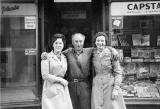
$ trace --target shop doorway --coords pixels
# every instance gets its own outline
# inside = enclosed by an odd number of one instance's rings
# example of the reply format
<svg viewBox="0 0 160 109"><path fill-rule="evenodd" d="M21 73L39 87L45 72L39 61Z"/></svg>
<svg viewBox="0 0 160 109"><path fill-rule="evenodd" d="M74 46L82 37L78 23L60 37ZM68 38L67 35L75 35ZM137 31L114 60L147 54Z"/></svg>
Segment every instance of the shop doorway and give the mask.
<svg viewBox="0 0 160 109"><path fill-rule="evenodd" d="M71 35L75 33L81 33L85 35L86 36L85 43L84 47L90 47L92 46L93 34L95 30L93 28L96 23L92 23L94 22L93 9L93 3L89 2L90 3L79 3L81 2L75 3L57 3L51 2L53 3L45 3L44 6L44 43L46 50L47 51L49 47L47 46L51 43L52 35L56 33L61 33L65 35L66 39L66 48L70 47L72 46L71 41Z"/></svg>

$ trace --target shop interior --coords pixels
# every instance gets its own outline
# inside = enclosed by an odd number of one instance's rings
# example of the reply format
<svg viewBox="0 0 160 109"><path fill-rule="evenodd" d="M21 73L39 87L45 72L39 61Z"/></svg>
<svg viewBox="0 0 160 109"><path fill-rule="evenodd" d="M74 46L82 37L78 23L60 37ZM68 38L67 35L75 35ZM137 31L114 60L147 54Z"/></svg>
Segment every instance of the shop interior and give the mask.
<svg viewBox="0 0 160 109"><path fill-rule="evenodd" d="M46 0L49 2L45 2L44 5L44 20L45 18L44 25L44 42L45 50L48 51L49 45L52 38L51 38L53 34L57 33L61 33L65 35L66 39L66 48L70 47L72 46L71 41L71 35L75 33L81 33L85 35L86 36L85 43L84 47L91 47L92 45L93 36L98 29L101 29L96 26L100 25L100 19L98 19L101 15L101 0L100 1L92 0L92 2L85 2L69 3L71 2L63 3L56 3L50 0Z"/></svg>

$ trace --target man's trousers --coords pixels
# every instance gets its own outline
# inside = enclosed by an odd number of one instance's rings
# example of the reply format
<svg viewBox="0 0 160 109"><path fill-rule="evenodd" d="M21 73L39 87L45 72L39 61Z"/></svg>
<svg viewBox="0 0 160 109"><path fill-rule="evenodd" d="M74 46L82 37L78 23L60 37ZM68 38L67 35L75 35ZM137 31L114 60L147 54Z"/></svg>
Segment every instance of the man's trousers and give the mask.
<svg viewBox="0 0 160 109"><path fill-rule="evenodd" d="M91 109L91 87L89 83L90 82L69 82L69 83L68 85L71 98L73 107L73 109Z"/></svg>

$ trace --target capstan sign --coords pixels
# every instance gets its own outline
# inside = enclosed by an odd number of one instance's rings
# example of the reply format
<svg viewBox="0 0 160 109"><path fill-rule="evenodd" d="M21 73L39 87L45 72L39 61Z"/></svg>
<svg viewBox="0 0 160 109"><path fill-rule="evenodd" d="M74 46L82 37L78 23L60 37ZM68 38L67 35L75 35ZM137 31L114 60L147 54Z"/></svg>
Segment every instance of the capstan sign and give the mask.
<svg viewBox="0 0 160 109"><path fill-rule="evenodd" d="M147 1L145 2L112 2L111 5L111 15L113 16L117 15L115 16L119 15L117 16L121 15L125 16L126 15L143 15L160 14L160 1Z"/></svg>

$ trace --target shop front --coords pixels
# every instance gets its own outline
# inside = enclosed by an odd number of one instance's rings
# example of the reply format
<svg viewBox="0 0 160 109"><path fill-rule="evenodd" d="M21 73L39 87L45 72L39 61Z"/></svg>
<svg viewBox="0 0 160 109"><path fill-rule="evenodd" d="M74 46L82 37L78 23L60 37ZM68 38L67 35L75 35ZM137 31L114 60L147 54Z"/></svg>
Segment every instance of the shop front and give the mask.
<svg viewBox="0 0 160 109"><path fill-rule="evenodd" d="M111 45L118 50L121 57L121 64L123 68L124 76L124 80L122 86L121 86L123 94L125 98L125 102L128 109L137 109L141 108L152 109L150 108L158 109L160 105L160 46L159 42L160 38L160 1L156 0L154 1L150 0L137 0L139 1L133 0L132 2L128 0L111 0L110 5L110 25L109 29L111 37Z"/></svg>
<svg viewBox="0 0 160 109"><path fill-rule="evenodd" d="M66 36L67 44L66 48L71 46L71 35L76 32L80 32L86 35L85 47L89 47L93 46L92 42L94 34L99 31L109 32L110 44L117 49L121 57L121 63L124 73L124 80L121 87L124 96L127 109L136 109L143 108L150 109L152 108L159 109L160 103L160 54L160 0L133 0L131 3L131 0L64 0L2 0L0 12L1 12L0 16L1 18L0 23L1 27L0 34L0 75L1 79L0 88L1 95L0 104L0 108L11 108L20 109L24 108L29 109L34 108L40 109L41 105L41 93L43 80L41 79L40 66L40 55L42 51L46 51L51 49L47 46L51 43L52 35L57 32L62 33Z"/></svg>

